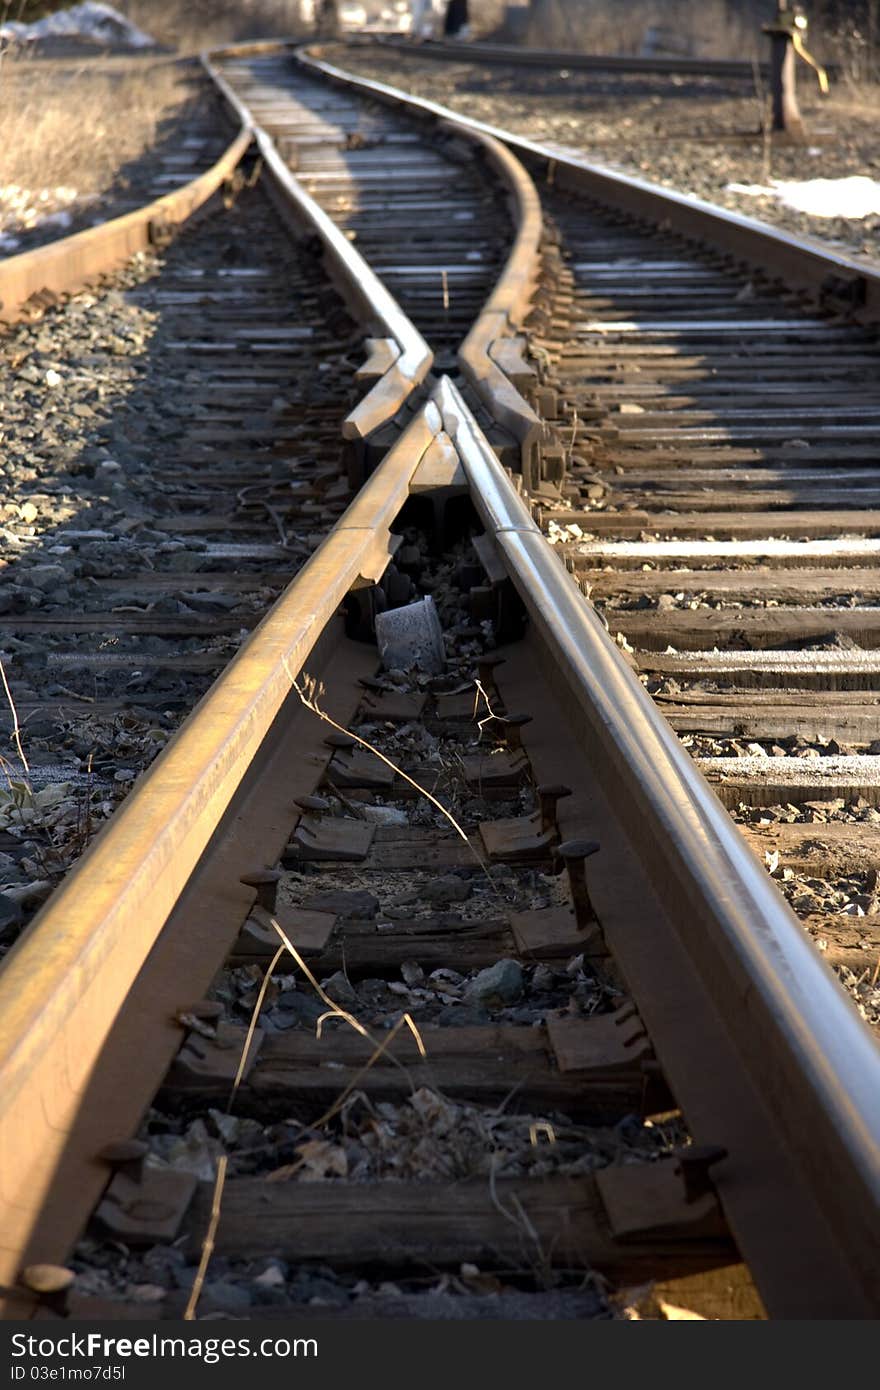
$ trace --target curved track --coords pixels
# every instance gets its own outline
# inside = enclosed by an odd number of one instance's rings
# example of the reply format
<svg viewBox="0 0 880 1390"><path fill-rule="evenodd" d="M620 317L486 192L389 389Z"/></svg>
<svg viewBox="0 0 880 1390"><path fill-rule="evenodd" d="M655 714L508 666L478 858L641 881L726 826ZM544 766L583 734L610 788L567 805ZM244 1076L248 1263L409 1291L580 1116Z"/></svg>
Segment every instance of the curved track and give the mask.
<svg viewBox="0 0 880 1390"><path fill-rule="evenodd" d="M362 378L369 391L346 417L351 479L378 464L362 491L44 911L0 971L7 1040L2 1058L7 1284L18 1283L12 1310L22 1311L36 1262L65 1260L89 1207L117 1170L96 1214L97 1231L149 1251L149 1269L176 1262L161 1253L170 1240L194 1272L216 1186L168 1157L194 1118L229 1163L217 1251L249 1289L266 1257L333 1264L345 1317L358 1271L404 1279L408 1313L418 1316L425 1268L492 1268L515 1315L588 1316L603 1308L576 1300L570 1277L595 1268L614 1283L653 1281L669 1300L716 1316L868 1316L877 1309L877 1049L774 886L535 526L530 508L547 524L575 517L564 501L615 527L633 495L608 491L604 451L653 409L599 380L608 333L620 335L614 361L627 362L634 332L644 356L666 362L681 335L690 346L681 370L710 343L718 370L760 321L769 363L774 343L820 338L798 311L769 299L761 317L714 267L703 274L679 243L647 251L632 216L662 216L666 234L699 234L726 253L788 267L792 280L871 319L877 286L863 269L520 142L517 149L553 186L557 226L539 251L536 188L494 134L371 83L349 83L330 102L313 75L301 80L276 53L221 54L227 100L254 134L278 205L316 241L350 310L374 340ZM361 244L387 237L387 148L412 129L398 113L441 121L482 153L498 181L489 195L432 151L425 166L429 202L440 184L479 234L473 243L443 230L439 259L479 252L472 290L489 290L489 212L504 197L516 213L510 253L483 311L472 325L436 298L437 238L387 268L412 325L343 235L284 169L266 128L289 132L299 103L319 101L310 135L285 150ZM432 678L382 672L372 645L376 617L421 592L433 592L446 630L446 669ZM622 329L620 250L664 277L671 301L653 323ZM774 405L751 408L748 439L704 440L707 449L767 448ZM87 1253L68 1305L76 1315L100 1313ZM701 428L690 402L675 402L690 451ZM456 374L429 378L430 349L439 343L438 376L458 335ZM410 1172L406 1135L421 1136L432 1164ZM459 834L400 770L431 790L456 816ZM509 1128L486 1127L515 1078ZM558 1265L556 1294L542 1294L535 1263ZM233 1086L235 1126L209 1117ZM323 745L327 729L302 696L348 730ZM157 1107L132 1143L128 1138L164 1075ZM714 413L724 410L738 376L709 396ZM371 1315L401 1312L368 1288ZM280 942L275 974L293 972L256 990ZM515 487L490 446L520 470ZM534 1157L542 1136L555 1148L547 1163ZM397 765L390 767L356 743L365 739ZM302 975L325 981L317 1004ZM640 1105L654 1126L623 1120ZM285 1282L282 1304L297 1308L297 1290ZM609 294L593 279L608 260ZM361 93L383 106L356 114Z"/></svg>
<svg viewBox="0 0 880 1390"><path fill-rule="evenodd" d="M507 213L503 188L485 175L472 147L457 145L451 132L365 102L320 82L293 66L285 54L221 59L216 66L308 191L358 248L406 314L448 364L494 284L503 261Z"/></svg>

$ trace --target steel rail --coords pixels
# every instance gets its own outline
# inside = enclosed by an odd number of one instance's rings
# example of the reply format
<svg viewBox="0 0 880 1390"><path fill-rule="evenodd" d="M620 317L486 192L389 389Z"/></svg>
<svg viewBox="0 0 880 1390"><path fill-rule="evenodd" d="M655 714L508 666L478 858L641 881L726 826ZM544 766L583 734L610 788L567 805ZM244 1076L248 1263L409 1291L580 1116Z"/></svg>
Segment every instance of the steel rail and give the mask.
<svg viewBox="0 0 880 1390"><path fill-rule="evenodd" d="M78 1103L99 1063L120 1007L289 694L303 664L348 590L381 577L392 552L389 525L405 501L409 479L440 426L436 408L424 405L368 484L187 720L3 962L0 972L0 1153L0 1286L14 1284L20 1260L78 1121ZM244 153L255 138L277 181L278 196L291 199L299 226L313 222L351 302L400 345L400 357L370 393L371 406L348 426L349 437L385 421L405 403L430 366L432 353L362 258L276 159L270 139L240 107L242 129L234 147ZM94 1162L79 1169L74 1187L96 1199L105 1176ZM46 249L61 262L75 236ZM151 208L119 220L146 226ZM104 227L82 234L101 247ZM184 207L188 186L171 197Z"/></svg>
<svg viewBox="0 0 880 1390"><path fill-rule="evenodd" d="M540 418L513 384L496 358L501 352L501 345L512 337L521 326L529 310L540 271L540 251L542 232L542 211L539 196L531 178L522 165L499 141L479 131L467 132L482 145L492 167L509 191L514 211L515 238L506 262L492 292L458 351L458 358L465 376L490 409L495 419L512 433L519 443L522 475L530 484L537 481L538 451L543 425Z"/></svg>
<svg viewBox="0 0 880 1390"><path fill-rule="evenodd" d="M287 168L270 136L253 119L251 114L212 61L252 50L238 46L202 54L201 62L236 118L250 129L285 209L292 210L299 223L321 239L327 272L351 308L357 320L371 324L373 332L393 344L395 359L348 415L342 428L345 439L363 440L390 421L429 372L434 359L432 350L401 310L391 294L335 224ZM257 51L265 51L266 45L256 45Z"/></svg>
<svg viewBox="0 0 880 1390"><path fill-rule="evenodd" d="M880 1117L878 1048L814 952L790 911L548 547L451 380L444 378L350 508L13 950L0 970L0 1144L5 1157L0 1182L0 1283L15 1281L19 1258L56 1176L91 1076L111 1042L117 1012L209 844L215 828L282 714L301 668L348 587L378 577L390 556L392 525L421 459L441 431L454 441L474 502L540 635L600 780L641 856L752 1083L763 1092L771 1127L782 1134L793 1167L774 1179L809 1191L813 1263L803 1271L804 1289L789 1289L787 1309L817 1299L825 1282L829 1306L841 1316L870 1316L880 1308L876 1253L880 1231ZM750 1172L734 1151L719 1172L719 1188L747 1260L763 1194L749 1187ZM773 1256L764 1251L759 1276L772 1279ZM98 1179L83 1171L83 1201ZM716 1078L703 1073L700 1085L711 1090ZM771 1137L758 1133L752 1141L759 1150ZM751 1225L740 1215L751 1206Z"/></svg>
<svg viewBox="0 0 880 1390"><path fill-rule="evenodd" d="M128 213L83 231L0 261L0 320L11 324L24 316L26 303L34 295L45 289L57 294L70 293L83 288L98 275L108 273L163 238L168 229L183 223L212 196L237 167L252 142L252 133L248 122L242 121L239 133L217 162L197 178L168 194Z"/></svg>
<svg viewBox="0 0 880 1390"><path fill-rule="evenodd" d="M491 410L496 421L510 431L519 446L522 474L530 485L537 481L539 447L544 430L543 422L511 380L502 362L502 345L513 338L528 313L540 272L540 251L542 232L542 208L533 180L518 159L492 133L460 121L456 114L441 107L427 113L438 118L442 128L478 144L511 200L515 232L514 241L497 282L457 353L464 376ZM322 76L349 86L350 76L315 60L299 49L296 55L303 67L315 66ZM383 100L406 109L419 109L426 104L413 102L404 94L388 88L380 94Z"/></svg>
<svg viewBox="0 0 880 1390"><path fill-rule="evenodd" d="M466 63L502 65L643 75L680 75L713 78L737 78L753 83L756 65L748 60L703 58L674 55L649 57L595 54L481 42L450 43L431 39L415 41L410 38L375 35L370 43L414 57ZM351 47L366 46L365 41L351 36L341 40ZM756 64L763 77L769 75L770 63L764 61Z"/></svg>
<svg viewBox="0 0 880 1390"><path fill-rule="evenodd" d="M0 1284L14 1284L22 1255L76 1124L80 1098L100 1060L120 1008L323 631L351 588L381 578L392 552L390 526L407 497L410 479L440 427L439 411L428 402L421 410L323 543L318 548L16 944L0 970L0 1153ZM96 1173L84 1171L79 1183L94 1187Z"/></svg>
<svg viewBox="0 0 880 1390"><path fill-rule="evenodd" d="M846 995L815 950L792 911L694 763L625 662L596 615L545 540L484 438L454 384L444 377L435 397L468 479L475 504L569 694L581 712L589 759L651 879L735 1044L743 1064L765 1097L784 1138L794 1171L806 1176L827 1223L828 1254L804 1272L804 1287L788 1296L836 1299L840 1315L877 1315L880 1297L880 1049ZM727 1185L721 1168L718 1184L736 1235L746 1235L737 1219L739 1154L732 1153ZM851 1283L841 1308L839 1288L832 1292L832 1269L846 1269ZM687 1086L680 1092L673 1072L670 1081L687 1112ZM742 1239L743 1254L750 1261L753 1239ZM662 1057L662 1038L651 1031Z"/></svg>
<svg viewBox="0 0 880 1390"><path fill-rule="evenodd" d="M747 217L714 206L699 198L665 189L644 180L559 151L498 127L455 112L441 104L408 94L387 84L349 73L314 55L313 47L297 50L297 59L308 68L383 100L447 120L498 139L555 186L571 190L648 221L751 264L756 270L782 279L791 287L799 286L864 321L880 321L880 263L844 255L819 242L792 234Z"/></svg>

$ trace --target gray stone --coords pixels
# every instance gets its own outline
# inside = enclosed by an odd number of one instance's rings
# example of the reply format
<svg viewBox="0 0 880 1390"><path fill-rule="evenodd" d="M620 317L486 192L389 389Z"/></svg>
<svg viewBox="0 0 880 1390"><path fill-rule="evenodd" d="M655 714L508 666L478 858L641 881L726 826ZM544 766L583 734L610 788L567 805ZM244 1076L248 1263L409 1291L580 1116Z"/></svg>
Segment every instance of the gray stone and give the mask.
<svg viewBox="0 0 880 1390"><path fill-rule="evenodd" d="M484 1004L490 1007L502 1007L514 1003L521 997L523 990L523 971L518 962L510 959L504 959L483 970L465 987L465 999L470 1002Z"/></svg>
<svg viewBox="0 0 880 1390"><path fill-rule="evenodd" d="M181 597L192 611L209 613L219 611L229 611L239 606L241 600L239 596L219 593L201 593L184 592Z"/></svg>
<svg viewBox="0 0 880 1390"><path fill-rule="evenodd" d="M305 909L333 913L346 919L372 919L379 910L379 900L373 895L365 890L349 891L338 890L319 893L308 898L303 905Z"/></svg>
<svg viewBox="0 0 880 1390"><path fill-rule="evenodd" d="M439 1012L434 1020L440 1027L467 1027L483 1025L490 1021L490 1016L486 1008L475 1004L470 1006L450 1006Z"/></svg>
<svg viewBox="0 0 880 1390"><path fill-rule="evenodd" d="M41 589L50 589L66 582L68 578L67 571L59 564L38 564L21 573L21 578Z"/></svg>
<svg viewBox="0 0 880 1390"><path fill-rule="evenodd" d="M278 1004L271 1016L277 1027L284 1028L301 1024L312 1025L326 1010L326 1005L313 994L298 990L283 993L278 1000Z"/></svg>
<svg viewBox="0 0 880 1390"><path fill-rule="evenodd" d="M371 1007L377 1008L384 1007L394 1007L398 998L389 991L386 981L381 979L366 979L358 985L357 993L353 1002L361 1002Z"/></svg>
<svg viewBox="0 0 880 1390"><path fill-rule="evenodd" d="M272 1286L285 1282L288 1276L288 1266L286 1262L273 1256L267 1260L260 1271L254 1278L254 1283Z"/></svg>
<svg viewBox="0 0 880 1390"><path fill-rule="evenodd" d="M253 1287L253 1298L256 1305L266 1307L282 1307L288 1304L288 1295L284 1285L275 1286L257 1285Z"/></svg>
<svg viewBox="0 0 880 1390"><path fill-rule="evenodd" d="M252 1295L256 1303L266 1306L280 1306L287 1302L286 1282L288 1270L285 1262L272 1258L254 1279L250 1287Z"/></svg>
<svg viewBox="0 0 880 1390"><path fill-rule="evenodd" d="M440 905L446 905L456 902L463 902L471 896L471 883L455 875L446 875L433 880L427 884L423 892L424 898L429 902Z"/></svg>
<svg viewBox="0 0 880 1390"><path fill-rule="evenodd" d="M511 866L504 864L492 865L490 870L491 876L494 880L509 879L517 877L515 871Z"/></svg>
<svg viewBox="0 0 880 1390"><path fill-rule="evenodd" d="M19 926L22 920L22 912L19 903L5 893L0 892L0 936L13 931Z"/></svg>
<svg viewBox="0 0 880 1390"><path fill-rule="evenodd" d="M357 1004L358 996L342 971L337 971L330 977L322 982L322 986L334 1003L345 1005Z"/></svg>
<svg viewBox="0 0 880 1390"><path fill-rule="evenodd" d="M505 1012L505 1022L530 1026L542 1019L542 1012L533 1006L525 1005L510 1009Z"/></svg>
<svg viewBox="0 0 880 1390"><path fill-rule="evenodd" d="M534 968L531 980L531 985L534 990L539 991L548 991L553 989L555 984L555 978L552 970L544 965L540 965Z"/></svg>
<svg viewBox="0 0 880 1390"><path fill-rule="evenodd" d="M252 1295L246 1287L226 1281L217 1281L205 1284L200 1300L199 1311L203 1314L207 1312L222 1312L235 1313L249 1309L252 1305Z"/></svg>
<svg viewBox="0 0 880 1390"><path fill-rule="evenodd" d="M329 1303L343 1303L349 1301L346 1289L332 1278L325 1277L320 1273L301 1269L296 1275L290 1290L292 1299L304 1302L313 1298L319 1298Z"/></svg>

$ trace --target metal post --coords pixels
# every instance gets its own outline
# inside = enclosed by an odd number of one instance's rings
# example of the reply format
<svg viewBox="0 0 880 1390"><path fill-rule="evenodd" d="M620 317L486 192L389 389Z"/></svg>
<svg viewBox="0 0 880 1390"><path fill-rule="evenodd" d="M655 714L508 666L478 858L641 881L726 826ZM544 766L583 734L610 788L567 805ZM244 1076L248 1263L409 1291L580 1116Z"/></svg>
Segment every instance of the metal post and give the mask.
<svg viewBox="0 0 880 1390"><path fill-rule="evenodd" d="M801 141L806 139L806 130L798 107L796 94L795 50L793 42L794 30L802 16L798 10L789 10L788 0L778 0L778 8L775 22L762 26L771 39L771 72L772 130L785 133L792 140Z"/></svg>

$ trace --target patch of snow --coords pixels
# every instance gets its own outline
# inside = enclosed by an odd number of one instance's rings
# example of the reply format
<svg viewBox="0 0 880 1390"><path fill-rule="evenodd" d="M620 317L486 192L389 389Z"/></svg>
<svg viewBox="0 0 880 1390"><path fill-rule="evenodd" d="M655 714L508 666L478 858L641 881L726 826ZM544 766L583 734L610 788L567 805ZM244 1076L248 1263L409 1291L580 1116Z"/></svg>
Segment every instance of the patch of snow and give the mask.
<svg viewBox="0 0 880 1390"><path fill-rule="evenodd" d="M7 253L15 251L20 245L20 233L42 227L66 231L72 224L74 211L78 211L95 201L95 194L81 194L74 188L63 185L35 190L12 184L0 185L0 252Z"/></svg>
<svg viewBox="0 0 880 1390"><path fill-rule="evenodd" d="M0 25L0 40L18 43L30 43L49 38L78 38L100 43L123 44L132 48L156 47L154 39L131 23L110 5L88 0L67 10L58 11L30 24L10 20Z"/></svg>
<svg viewBox="0 0 880 1390"><path fill-rule="evenodd" d="M880 182L863 175L854 175L838 179L820 178L802 181L771 181L770 186L733 183L726 185L726 191L754 197L773 197L790 209L815 217L835 217L858 220L880 213Z"/></svg>

